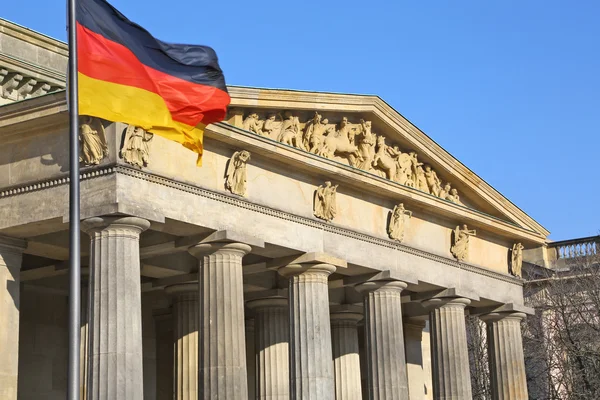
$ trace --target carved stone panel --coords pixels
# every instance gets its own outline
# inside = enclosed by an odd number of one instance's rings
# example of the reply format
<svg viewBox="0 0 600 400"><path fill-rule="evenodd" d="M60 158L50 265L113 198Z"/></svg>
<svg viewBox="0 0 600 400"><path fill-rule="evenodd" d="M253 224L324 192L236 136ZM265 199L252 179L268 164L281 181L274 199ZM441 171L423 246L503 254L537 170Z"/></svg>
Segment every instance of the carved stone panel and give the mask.
<svg viewBox="0 0 600 400"><path fill-rule="evenodd" d="M83 116L80 125L79 130L80 152L79 161L87 166L92 165L98 165L102 160L108 156L109 152L104 127L99 119L87 116Z"/></svg>
<svg viewBox="0 0 600 400"><path fill-rule="evenodd" d="M229 161L225 175L225 188L235 195L246 196L246 186L247 178L246 169L247 163L250 159L251 155L247 150L241 150L243 151L238 151L233 154Z"/></svg>
<svg viewBox="0 0 600 400"><path fill-rule="evenodd" d="M455 258L459 261L464 261L468 259L469 249L469 243L470 237L476 235L476 230L469 230L466 224L461 227L457 226L453 232L453 244L451 248L451 252Z"/></svg>
<svg viewBox="0 0 600 400"><path fill-rule="evenodd" d="M334 219L337 213L336 194L338 185L333 185L329 180L316 189L314 196L313 212L315 216L328 222Z"/></svg>
<svg viewBox="0 0 600 400"><path fill-rule="evenodd" d="M412 212L404 208L404 203L399 203L401 204L396 205L391 213L390 219L388 227L388 234L390 238L399 242L403 241L404 237L406 218L410 219L412 216Z"/></svg>
<svg viewBox="0 0 600 400"><path fill-rule="evenodd" d="M520 243L515 243L512 247L511 252L511 256L510 273L514 276L522 278L522 270L523 252L524 246Z"/></svg>
<svg viewBox="0 0 600 400"><path fill-rule="evenodd" d="M130 164L140 168L147 166L149 162L150 144L153 138L153 134L133 125L129 125L126 130L122 149L120 150L120 154L124 161Z"/></svg>

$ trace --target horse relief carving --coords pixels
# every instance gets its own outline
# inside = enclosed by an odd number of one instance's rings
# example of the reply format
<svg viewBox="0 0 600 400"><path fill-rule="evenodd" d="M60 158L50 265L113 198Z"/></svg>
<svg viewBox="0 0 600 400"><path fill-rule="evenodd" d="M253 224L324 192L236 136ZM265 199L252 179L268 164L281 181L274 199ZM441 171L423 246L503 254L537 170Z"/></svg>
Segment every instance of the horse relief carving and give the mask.
<svg viewBox="0 0 600 400"><path fill-rule="evenodd" d="M412 151L404 152L397 145L387 142L387 137L372 132L372 122L361 119L359 123L351 123L347 117L343 117L336 123L331 122L317 110L304 124L294 112L287 110L283 114L274 112L266 114L263 120L256 111L247 114L242 123L242 128L248 131L322 157L346 163L352 167L360 169L458 205L463 205L457 190L447 182L443 183L433 168L420 161L416 152Z"/></svg>

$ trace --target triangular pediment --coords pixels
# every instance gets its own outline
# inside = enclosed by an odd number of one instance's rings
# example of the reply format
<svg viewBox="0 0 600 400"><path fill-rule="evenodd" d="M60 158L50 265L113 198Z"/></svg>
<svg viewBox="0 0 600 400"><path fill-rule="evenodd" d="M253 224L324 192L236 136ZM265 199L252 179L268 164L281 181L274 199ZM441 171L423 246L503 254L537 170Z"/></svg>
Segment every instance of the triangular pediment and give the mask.
<svg viewBox="0 0 600 400"><path fill-rule="evenodd" d="M381 99L371 95L333 94L285 90L230 87L231 102L227 123L258 135L340 163L391 181L413 192L443 200L443 205L451 204L510 224L527 231L543 240L549 232L484 181Z"/></svg>

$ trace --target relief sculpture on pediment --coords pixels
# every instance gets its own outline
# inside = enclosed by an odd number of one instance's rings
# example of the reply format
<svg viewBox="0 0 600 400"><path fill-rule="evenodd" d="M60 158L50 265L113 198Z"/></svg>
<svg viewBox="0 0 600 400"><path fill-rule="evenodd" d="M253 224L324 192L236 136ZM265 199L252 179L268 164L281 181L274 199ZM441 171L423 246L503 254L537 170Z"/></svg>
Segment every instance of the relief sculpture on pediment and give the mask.
<svg viewBox="0 0 600 400"><path fill-rule="evenodd" d="M80 150L79 161L87 166L92 165L98 165L109 153L104 127L102 123L99 119L93 117L85 116L79 127L79 134Z"/></svg>
<svg viewBox="0 0 600 400"><path fill-rule="evenodd" d="M372 122L361 119L359 123L351 123L347 116L342 116L337 123L326 118L321 112L317 111L303 123L298 115L306 115L305 111L298 111L298 114L290 110L286 110L283 117L280 112L271 112L267 114L252 111L243 119L237 119L244 129L248 131L325 158L337 161L418 190L455 204L463 205L457 190L448 181L444 184L433 168L421 161L416 151L403 151L395 143L387 143L389 139L372 131ZM236 110L238 116L243 115L243 111Z"/></svg>

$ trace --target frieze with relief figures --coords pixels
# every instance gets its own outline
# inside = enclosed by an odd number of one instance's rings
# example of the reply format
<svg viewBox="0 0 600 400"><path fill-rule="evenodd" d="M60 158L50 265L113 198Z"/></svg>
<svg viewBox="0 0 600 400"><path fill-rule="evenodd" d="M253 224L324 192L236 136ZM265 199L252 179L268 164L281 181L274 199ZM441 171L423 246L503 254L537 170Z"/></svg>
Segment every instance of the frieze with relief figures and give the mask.
<svg viewBox="0 0 600 400"><path fill-rule="evenodd" d="M463 205L458 192L450 182L442 182L435 170L429 165L419 161L418 154L413 151L404 151L397 145L390 143L387 138L372 131L372 123L361 119L358 123L351 123L347 117L343 117L336 123L330 121L317 112L303 124L299 116L291 110L281 112L270 112L261 117L258 112L238 113L238 126L253 133L326 158L346 163L351 166L421 191L456 204Z"/></svg>

